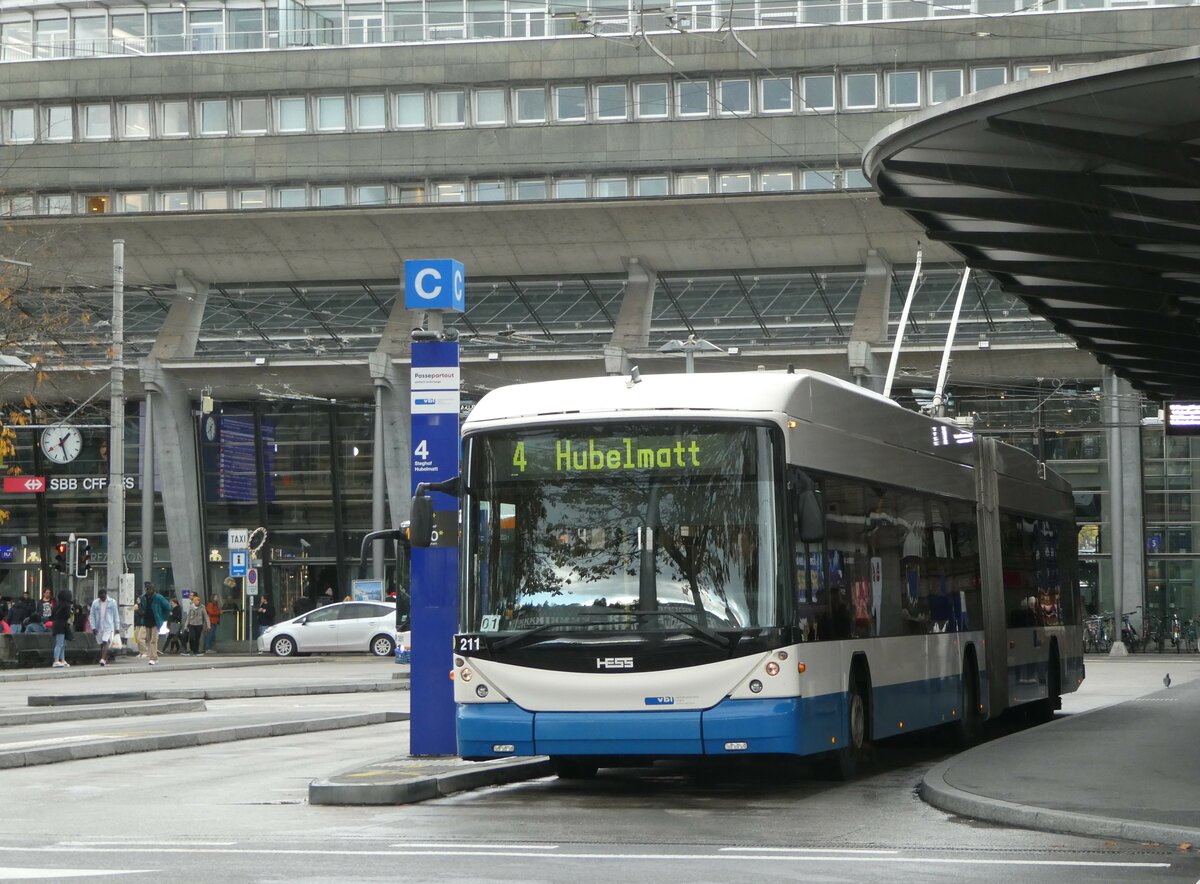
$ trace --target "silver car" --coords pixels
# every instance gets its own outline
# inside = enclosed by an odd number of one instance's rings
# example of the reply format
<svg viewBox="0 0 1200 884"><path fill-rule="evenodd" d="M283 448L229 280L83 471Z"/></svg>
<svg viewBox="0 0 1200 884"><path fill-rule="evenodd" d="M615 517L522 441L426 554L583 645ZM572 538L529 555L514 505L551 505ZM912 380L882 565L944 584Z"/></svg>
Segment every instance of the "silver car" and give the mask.
<svg viewBox="0 0 1200 884"><path fill-rule="evenodd" d="M257 647L260 652L270 652L280 656L290 656L302 653L323 652L329 653L366 652L385 657L393 655L397 640L395 603L366 601L337 603L317 608L312 611L270 627L258 638Z"/></svg>

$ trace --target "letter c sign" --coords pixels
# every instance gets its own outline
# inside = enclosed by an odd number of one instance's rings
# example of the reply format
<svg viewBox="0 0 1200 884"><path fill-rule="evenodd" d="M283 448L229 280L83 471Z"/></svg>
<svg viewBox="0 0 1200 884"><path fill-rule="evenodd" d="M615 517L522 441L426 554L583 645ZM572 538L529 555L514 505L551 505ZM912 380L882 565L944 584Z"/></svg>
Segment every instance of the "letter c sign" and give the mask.
<svg viewBox="0 0 1200 884"><path fill-rule="evenodd" d="M405 308L420 310L436 309L462 312L465 308L465 270L460 262L450 259L405 261Z"/></svg>

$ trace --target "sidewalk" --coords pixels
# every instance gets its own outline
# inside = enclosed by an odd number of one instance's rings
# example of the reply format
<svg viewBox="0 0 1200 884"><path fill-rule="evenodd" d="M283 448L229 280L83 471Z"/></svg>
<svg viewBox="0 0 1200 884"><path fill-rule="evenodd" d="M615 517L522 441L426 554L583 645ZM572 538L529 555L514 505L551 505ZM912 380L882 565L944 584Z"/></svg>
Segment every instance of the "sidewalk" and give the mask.
<svg viewBox="0 0 1200 884"><path fill-rule="evenodd" d="M1200 719L1200 665L1194 657L1142 656L1117 660L1087 659L1088 673L1103 681L1115 673L1126 678L1131 672L1158 688L1135 698L1073 714L1059 714L1053 722L991 741L939 763L924 776L921 798L939 809L976 819L1033 829L1126 840L1200 844L1200 755L1197 751L1196 724ZM1170 672L1173 686L1164 689L1159 681ZM1100 684L1098 691L1112 690L1110 684Z"/></svg>
<svg viewBox="0 0 1200 884"><path fill-rule="evenodd" d="M402 722L408 721L408 668L385 660L339 657L313 658L311 666L271 657L229 657L184 658L150 668L144 660L129 660L107 667L42 668L19 673L23 677L0 683L0 769L46 764L130 753Z"/></svg>

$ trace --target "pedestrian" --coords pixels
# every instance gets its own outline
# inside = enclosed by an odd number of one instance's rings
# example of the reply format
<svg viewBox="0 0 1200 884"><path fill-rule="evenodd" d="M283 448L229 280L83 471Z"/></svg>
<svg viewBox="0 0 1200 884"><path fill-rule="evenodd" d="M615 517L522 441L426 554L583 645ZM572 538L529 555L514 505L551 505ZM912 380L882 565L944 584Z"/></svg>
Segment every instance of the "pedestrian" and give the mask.
<svg viewBox="0 0 1200 884"><path fill-rule="evenodd" d="M254 634L255 638L259 638L268 627L274 624L274 609L269 595L264 592L261 596L258 604L255 609L255 630Z"/></svg>
<svg viewBox="0 0 1200 884"><path fill-rule="evenodd" d="M71 620L72 606L70 593L66 590L60 590L56 600L52 605L50 619L52 632L54 636L53 667L58 668L70 666L65 660L65 643L71 632Z"/></svg>
<svg viewBox="0 0 1200 884"><path fill-rule="evenodd" d="M107 587L98 589L98 595L91 605L89 620L92 630L100 646L100 665L104 667L108 666L108 654L109 646L114 636L119 633L118 607L115 601L107 599Z"/></svg>
<svg viewBox="0 0 1200 884"><path fill-rule="evenodd" d="M149 582L145 582L142 589L135 598L133 621L135 641L139 659L144 659L148 657L147 645L149 640L144 620L142 615L140 602L141 598L152 584ZM157 636L152 637L157 641Z"/></svg>
<svg viewBox="0 0 1200 884"><path fill-rule="evenodd" d="M313 610L315 606L313 598L306 594L301 594L294 602L292 608L293 616L298 617Z"/></svg>
<svg viewBox="0 0 1200 884"><path fill-rule="evenodd" d="M13 634L18 634L23 633L30 615L30 602L27 594L23 598L15 600L10 607L7 620Z"/></svg>
<svg viewBox="0 0 1200 884"><path fill-rule="evenodd" d="M88 617L86 612L82 605L75 603L72 607L72 628L75 633L84 633L87 628Z"/></svg>
<svg viewBox="0 0 1200 884"><path fill-rule="evenodd" d="M183 623L186 628L189 649L182 653L186 656L201 654L201 640L204 633L211 626L207 610L201 603L199 593L193 593L191 597L191 605L183 616Z"/></svg>
<svg viewBox="0 0 1200 884"><path fill-rule="evenodd" d="M206 607L210 627L205 637L204 649L206 653L212 650L214 645L217 628L221 618L221 607L216 597L210 597Z"/></svg>
<svg viewBox="0 0 1200 884"><path fill-rule="evenodd" d="M28 612L24 621L24 633L44 633L48 631L44 624L49 622L53 607L52 591L48 588L43 591L41 598L33 602L28 608Z"/></svg>
<svg viewBox="0 0 1200 884"><path fill-rule="evenodd" d="M139 606L141 610L148 638L147 649L149 659L148 664L152 666L156 665L158 654L158 639L160 626L167 622L172 613L172 605L150 585L143 594Z"/></svg>

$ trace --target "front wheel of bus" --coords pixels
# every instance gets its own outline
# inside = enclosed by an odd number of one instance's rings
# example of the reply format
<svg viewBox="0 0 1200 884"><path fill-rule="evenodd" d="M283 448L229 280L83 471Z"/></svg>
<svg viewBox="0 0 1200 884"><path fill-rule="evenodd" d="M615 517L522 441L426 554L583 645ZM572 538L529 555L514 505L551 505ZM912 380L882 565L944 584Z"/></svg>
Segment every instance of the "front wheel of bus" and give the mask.
<svg viewBox="0 0 1200 884"><path fill-rule="evenodd" d="M858 679L852 676L847 696L847 710L848 740L846 746L833 753L833 775L837 780L848 781L855 776L866 740L867 728L867 708L862 687Z"/></svg>
<svg viewBox="0 0 1200 884"><path fill-rule="evenodd" d="M584 758L568 757L552 757L551 761L558 778L570 780L584 780L593 778L598 774L599 765Z"/></svg>

